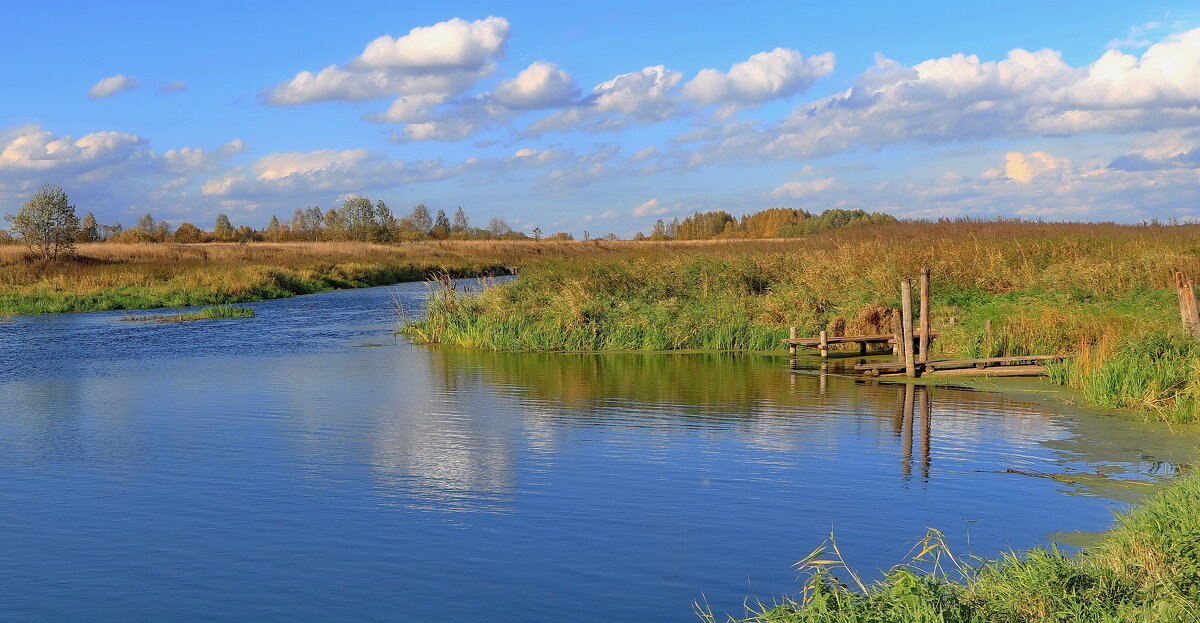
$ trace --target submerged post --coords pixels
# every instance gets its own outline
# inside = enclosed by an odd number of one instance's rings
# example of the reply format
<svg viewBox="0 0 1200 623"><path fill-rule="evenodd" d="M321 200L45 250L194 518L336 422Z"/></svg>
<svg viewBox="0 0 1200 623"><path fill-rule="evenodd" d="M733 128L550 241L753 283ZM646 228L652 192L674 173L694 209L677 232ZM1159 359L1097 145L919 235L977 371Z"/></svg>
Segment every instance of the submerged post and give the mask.
<svg viewBox="0 0 1200 623"><path fill-rule="evenodd" d="M828 338L826 329L819 332L819 343L820 355L822 359L826 359L828 356Z"/></svg>
<svg viewBox="0 0 1200 623"><path fill-rule="evenodd" d="M789 343L788 348L790 356L795 356L797 353L797 345L794 343ZM794 340L797 338L797 330L795 326L791 326L789 329L789 339Z"/></svg>
<svg viewBox="0 0 1200 623"><path fill-rule="evenodd" d="M907 376L912 377L916 376L915 367L915 361L913 349L912 283L910 278L906 278L901 281L902 309L902 328L903 334L905 371Z"/></svg>
<svg viewBox="0 0 1200 623"><path fill-rule="evenodd" d="M921 362L928 361L928 351L931 331L930 322L930 269L926 266L922 271L920 281L920 329L921 333L919 339L919 354Z"/></svg>

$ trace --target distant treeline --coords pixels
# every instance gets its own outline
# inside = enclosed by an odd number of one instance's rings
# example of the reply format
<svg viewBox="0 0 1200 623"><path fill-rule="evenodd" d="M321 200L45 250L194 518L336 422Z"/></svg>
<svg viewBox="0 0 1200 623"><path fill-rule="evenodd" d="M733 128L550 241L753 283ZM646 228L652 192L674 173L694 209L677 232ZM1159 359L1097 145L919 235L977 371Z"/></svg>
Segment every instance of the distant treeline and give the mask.
<svg viewBox="0 0 1200 623"><path fill-rule="evenodd" d="M867 212L861 209L849 210L837 209L825 210L818 215L802 210L783 208L773 208L742 216L740 220L723 210L695 213L681 221L676 218L669 222L660 219L656 221L650 235L639 232L634 240L702 240L726 238L790 238L858 225L891 223L898 222L894 216L880 212Z"/></svg>
<svg viewBox="0 0 1200 623"><path fill-rule="evenodd" d="M482 228L473 226L463 208L458 207L450 217L440 208L433 213L423 204L416 205L408 214L398 216L381 200L373 201L364 197L352 197L344 201L341 207L324 210L315 206L295 210L288 221L272 216L266 228L258 230L246 225L235 226L227 215L219 213L209 230L185 221L177 227L148 213L128 228L119 223L100 224L91 212L86 213L68 236L79 242L114 242L125 243L158 242L188 243L225 242L354 241L388 243L421 240L575 240L568 231L546 235L537 226L528 233L515 230L502 218L493 218ZM772 208L737 218L722 210L696 213L683 219L658 220L649 235L639 232L633 240L702 240L728 238L791 238L850 226L896 222L896 218L885 213L835 209L824 211L818 215L803 210ZM0 229L0 243L18 241L8 232ZM607 240L619 239L610 232L601 237ZM594 236L585 231L582 238L589 241ZM68 206L73 215L75 206Z"/></svg>
<svg viewBox="0 0 1200 623"><path fill-rule="evenodd" d="M346 200L341 207L324 210L314 206L296 210L286 222L273 215L265 229L257 230L246 225L235 226L226 214L218 214L210 230L185 222L174 228L166 221L156 220L152 214L144 214L133 227L125 228L119 223L111 225L99 224L90 211L81 219L77 238L78 242L163 242L186 243L267 241L276 242L299 241L355 241L385 243L427 239L490 240L542 239L542 231L536 227L531 235L513 229L503 218L492 218L485 228L474 227L460 206L450 218L441 208L432 214L424 204L418 204L407 215L396 216L383 200L372 202L369 198L355 197ZM559 233L549 237L556 239L573 239L569 233Z"/></svg>

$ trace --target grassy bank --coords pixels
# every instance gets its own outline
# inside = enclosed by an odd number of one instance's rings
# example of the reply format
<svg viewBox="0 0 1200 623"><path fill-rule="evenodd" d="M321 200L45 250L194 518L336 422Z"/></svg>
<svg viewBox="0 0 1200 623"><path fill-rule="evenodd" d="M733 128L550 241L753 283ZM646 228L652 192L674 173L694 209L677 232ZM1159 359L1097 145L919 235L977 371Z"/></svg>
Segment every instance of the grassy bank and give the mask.
<svg viewBox="0 0 1200 623"><path fill-rule="evenodd" d="M834 335L891 331L890 309L899 307L898 280L929 266L933 273L933 321L942 334L934 347L941 353L974 357L1079 351L1084 356L1054 369L1054 380L1078 388L1098 404L1148 410L1179 422L1200 417L1200 346L1182 336L1172 278L1177 269L1200 277L1200 226L1134 227L1099 224L1061 224L945 222L861 227L793 241L745 241L654 247L601 257L563 258L531 264L519 280L471 298L449 288L434 293L427 317L405 328L415 340L497 350L620 350L701 349L778 350L789 325L799 327L801 335L814 335L824 328Z"/></svg>
<svg viewBox="0 0 1200 623"><path fill-rule="evenodd" d="M827 544L796 565L808 577L801 595L795 599L783 598L779 603L754 607L744 622L767 623L848 623L893 622L995 623L1105 622L1178 623L1200 620L1200 476L1182 476L1146 504L1118 518L1114 529L1095 547L1080 555L1065 555L1057 550L1040 548L988 562L955 560L935 532L918 544L913 562L893 568L883 580L867 586L843 565L835 545ZM702 613L702 620L716 621L710 613Z"/></svg>
<svg viewBox="0 0 1200 623"><path fill-rule="evenodd" d="M590 243L454 241L381 245L345 242L225 244L83 244L74 260L49 263L30 260L23 246L0 246L0 315L159 308L164 307L214 305L278 298L327 290L373 286L426 279L437 273L462 277L501 274L541 257L567 258L585 253L604 253L607 247Z"/></svg>

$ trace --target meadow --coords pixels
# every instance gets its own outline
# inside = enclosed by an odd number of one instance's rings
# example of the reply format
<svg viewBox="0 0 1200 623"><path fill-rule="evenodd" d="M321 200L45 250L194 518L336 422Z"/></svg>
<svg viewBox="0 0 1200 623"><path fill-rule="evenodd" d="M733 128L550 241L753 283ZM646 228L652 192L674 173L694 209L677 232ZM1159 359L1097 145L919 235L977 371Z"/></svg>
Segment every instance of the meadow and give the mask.
<svg viewBox="0 0 1200 623"><path fill-rule="evenodd" d="M450 283L432 295L428 315L404 328L414 340L494 350L567 351L680 349L778 351L790 325L802 336L891 332L891 310L900 307L898 281L930 266L933 276L931 311L934 328L941 331L933 352L970 357L1078 352L1074 361L1052 367L1052 380L1079 389L1088 400L1103 406L1139 409L1171 421L1186 422L1200 418L1200 344L1182 331L1173 279L1176 271L1200 277L1200 226L1122 226L1110 224L1046 224L1011 221L951 221L863 226L792 240L717 241L650 244L605 256L561 257L529 264L517 281L490 288L478 296L462 294Z"/></svg>

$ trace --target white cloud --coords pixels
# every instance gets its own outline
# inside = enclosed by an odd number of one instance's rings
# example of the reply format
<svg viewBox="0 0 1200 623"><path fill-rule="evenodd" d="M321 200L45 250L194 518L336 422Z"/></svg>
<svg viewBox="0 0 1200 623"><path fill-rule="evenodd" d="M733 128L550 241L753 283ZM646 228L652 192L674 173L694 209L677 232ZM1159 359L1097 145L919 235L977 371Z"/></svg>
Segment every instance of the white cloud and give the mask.
<svg viewBox="0 0 1200 623"><path fill-rule="evenodd" d="M618 131L634 123L657 123L676 116L682 112L678 98L671 92L682 79L682 74L661 65L644 67L641 71L619 75L594 87L583 100L570 108L554 113L536 121L527 128L525 134L535 136L550 131L564 132L575 129L591 132Z"/></svg>
<svg viewBox="0 0 1200 623"><path fill-rule="evenodd" d="M776 187L770 194L774 197L785 198L801 198L816 195L834 188L838 186L834 178L822 178L814 180L789 182Z"/></svg>
<svg viewBox="0 0 1200 623"><path fill-rule="evenodd" d="M219 163L245 150L245 143L240 139L234 139L215 150L186 146L181 148L169 150L162 154L162 158L167 164L167 168L170 172L193 174L213 171Z"/></svg>
<svg viewBox="0 0 1200 623"><path fill-rule="evenodd" d="M122 74L116 75L104 78L99 81L89 89L88 94L89 98L98 99L107 98L117 93L133 89L137 84L136 79Z"/></svg>
<svg viewBox="0 0 1200 623"><path fill-rule="evenodd" d="M394 39L386 35L373 40L351 64L358 67L399 69L423 72L450 69L478 71L492 58L501 55L509 34L509 23L505 18L492 16L472 23L457 17L431 26L412 28L407 35Z"/></svg>
<svg viewBox="0 0 1200 623"><path fill-rule="evenodd" d="M239 167L222 172L205 182L201 188L202 195L250 200L268 200L317 194L337 194L358 193L405 183L441 179L455 173L435 160L412 162L389 160L380 155L361 148L346 150L318 150L310 152L282 152L263 156L247 167Z"/></svg>
<svg viewBox="0 0 1200 623"><path fill-rule="evenodd" d="M661 205L659 198L651 198L638 206L631 211L631 215L641 217L665 214L669 211L669 207Z"/></svg>
<svg viewBox="0 0 1200 623"><path fill-rule="evenodd" d="M552 108L570 104L578 95L578 89L569 73L548 62L539 61L532 64L521 72L513 79L502 82L497 88L494 95L497 102L512 109L529 110Z"/></svg>
<svg viewBox="0 0 1200 623"><path fill-rule="evenodd" d="M158 92L163 93L173 93L186 91L188 87L187 83L182 81L173 81L158 88Z"/></svg>
<svg viewBox="0 0 1200 623"><path fill-rule="evenodd" d="M1001 61L983 62L977 56L960 54L929 60L907 67L882 57L847 91L800 106L778 124L728 130L718 139L700 149L690 160L692 167L723 160L775 158L809 159L857 148L873 148L896 143L959 143L998 137L1063 136L1099 133L1128 133L1200 125L1200 82L1192 77L1200 74L1200 33L1200 29L1172 36L1150 47L1140 58L1110 50L1094 63L1080 68L1068 66L1056 50L1013 50Z"/></svg>
<svg viewBox="0 0 1200 623"><path fill-rule="evenodd" d="M789 97L806 91L819 78L827 75L833 71L836 57L830 52L806 58L793 49L777 48L771 51L755 54L745 61L734 64L727 73L714 69L703 69L683 87L683 94L701 105L717 104L724 108L723 115L727 116L741 107L759 105L771 100Z"/></svg>
<svg viewBox="0 0 1200 623"><path fill-rule="evenodd" d="M1028 183L1036 177L1050 171L1069 168L1070 161L1052 156L1045 152L1037 151L1032 153L1010 152L1006 154L1003 169L1003 176L1011 180L1024 183Z"/></svg>
<svg viewBox="0 0 1200 623"><path fill-rule="evenodd" d="M592 93L593 105L597 111L609 113L618 113L637 119L660 120L670 116L675 112L676 103L670 96L670 91L682 80L682 73L670 70L661 65L644 68L640 71L619 75L593 88Z"/></svg>
<svg viewBox="0 0 1200 623"><path fill-rule="evenodd" d="M397 96L414 96L420 101L462 93L492 71L493 61L501 56L508 36L508 21L502 18L491 17L470 23L456 18L427 27L414 28L407 35L394 39L385 35L368 44L362 54L344 66L330 65L317 72L300 71L294 77L271 88L261 96L269 105L290 106L326 101L362 101ZM368 119L376 121L404 120L412 117L411 104L402 101L392 105L396 110L380 115L369 115Z"/></svg>
<svg viewBox="0 0 1200 623"><path fill-rule="evenodd" d="M138 155L146 143L145 139L132 134L111 131L90 133L77 139L70 136L57 136L36 126L22 126L0 136L0 178L18 179L27 177L32 172L50 173L60 176L75 175L126 161Z"/></svg>

